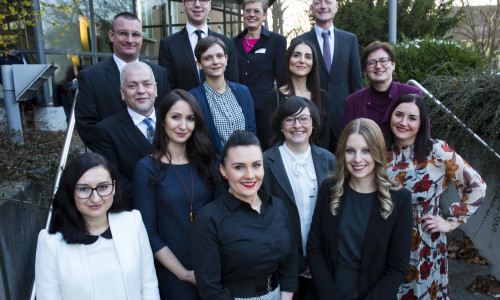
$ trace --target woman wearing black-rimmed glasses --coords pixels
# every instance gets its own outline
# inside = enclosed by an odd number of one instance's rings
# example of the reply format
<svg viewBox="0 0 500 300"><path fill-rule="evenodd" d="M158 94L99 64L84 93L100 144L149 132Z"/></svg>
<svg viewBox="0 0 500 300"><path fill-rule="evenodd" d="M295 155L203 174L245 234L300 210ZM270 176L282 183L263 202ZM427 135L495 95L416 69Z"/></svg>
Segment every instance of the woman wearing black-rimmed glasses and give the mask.
<svg viewBox="0 0 500 300"><path fill-rule="evenodd" d="M42 230L39 235L37 247L35 269L36 298L41 300L48 299L159 299L158 285L154 267L153 258L144 224L139 211L125 212L120 197L119 187L116 183L117 174L103 157L95 153L87 153L72 160L64 170L59 187L53 202L53 213L48 230Z"/></svg>
<svg viewBox="0 0 500 300"><path fill-rule="evenodd" d="M315 145L318 139L319 131L319 113L314 103L305 98L294 96L282 102L273 116L272 120L273 140L274 146L264 153L264 166L266 174L263 181L262 189L268 193L283 200L290 220L291 228L297 248L298 258L298 266L299 290L293 299L304 299L307 290L311 280L305 247L314 210L316 203L318 188L323 180L333 172L336 160L335 156L328 151Z"/></svg>
<svg viewBox="0 0 500 300"><path fill-rule="evenodd" d="M361 59L361 66L365 74L369 79L371 83L369 87L362 89L348 96L344 103L344 113L341 128L341 133L348 123L357 118L367 118L372 120L379 125L384 136L386 135L389 112L394 102L402 96L408 94L417 94L422 96L421 90L415 87L393 81L393 74L396 64L396 54L394 49L391 44L385 42L375 41L368 45L363 52Z"/></svg>

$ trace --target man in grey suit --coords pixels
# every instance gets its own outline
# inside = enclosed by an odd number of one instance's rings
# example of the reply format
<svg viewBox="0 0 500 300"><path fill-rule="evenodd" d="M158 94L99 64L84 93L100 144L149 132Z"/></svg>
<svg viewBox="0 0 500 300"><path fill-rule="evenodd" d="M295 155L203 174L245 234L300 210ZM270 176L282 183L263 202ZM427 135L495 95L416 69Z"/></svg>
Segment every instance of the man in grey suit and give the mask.
<svg viewBox="0 0 500 300"><path fill-rule="evenodd" d="M338 8L338 4L336 0L313 0L310 8L315 20L314 28L310 31L297 37L312 42L315 46L319 62L320 82L321 88L329 92L332 96L334 100L334 107L333 130L338 140L340 136L340 127L343 115L345 98L350 94L363 88L360 64L358 44L356 35L336 28L332 23Z"/></svg>
<svg viewBox="0 0 500 300"><path fill-rule="evenodd" d="M189 91L198 86L205 81L204 73L197 68L195 61L194 49L198 41L208 35L212 35L218 37L225 43L228 60L225 72L225 78L230 81L239 83L238 65L236 49L231 39L223 35L214 32L208 29L207 20L208 15L211 9L211 0L182 0L182 6L186 14L187 20L186 26L180 31L170 36L163 38L160 43L158 64L166 68L168 72L170 84L173 89L182 89Z"/></svg>
<svg viewBox="0 0 500 300"><path fill-rule="evenodd" d="M113 57L97 64L84 69L78 73L78 94L75 107L76 127L80 137L87 147L93 150L94 136L93 131L97 123L105 119L118 113L126 111L126 106L120 94L120 70L128 63L138 61L143 40L142 29L142 25L136 16L127 12L123 12L114 17L111 28L108 33L109 38L113 44ZM161 101L160 100L170 91L170 87L166 69L157 65L146 62L153 71L158 87L158 95L156 105L157 107Z"/></svg>

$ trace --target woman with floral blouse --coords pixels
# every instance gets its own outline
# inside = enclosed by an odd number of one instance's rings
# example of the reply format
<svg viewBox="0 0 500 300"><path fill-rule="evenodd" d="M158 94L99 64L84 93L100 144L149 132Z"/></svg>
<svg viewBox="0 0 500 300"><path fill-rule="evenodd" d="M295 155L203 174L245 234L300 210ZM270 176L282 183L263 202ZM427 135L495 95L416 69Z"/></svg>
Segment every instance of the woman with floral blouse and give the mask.
<svg viewBox="0 0 500 300"><path fill-rule="evenodd" d="M390 113L390 129L387 134L388 142L387 170L390 177L399 182L412 192L412 200L414 220L410 262L410 266L405 279L399 290L398 299L449 299L447 249L445 234L452 231L467 220L478 208L485 196L486 190L486 184L479 174L443 141L430 139L428 132L428 116L423 98L413 93L399 98L393 106ZM451 182L455 185L461 197L460 201L452 203L449 207L449 215L445 216L440 213L439 201L444 191Z"/></svg>

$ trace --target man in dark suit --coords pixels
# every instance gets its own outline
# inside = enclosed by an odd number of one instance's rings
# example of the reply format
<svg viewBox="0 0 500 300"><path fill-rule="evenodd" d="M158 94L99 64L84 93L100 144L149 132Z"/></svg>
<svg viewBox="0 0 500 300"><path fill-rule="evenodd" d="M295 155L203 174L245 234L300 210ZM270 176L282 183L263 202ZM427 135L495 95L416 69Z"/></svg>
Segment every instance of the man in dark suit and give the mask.
<svg viewBox="0 0 500 300"><path fill-rule="evenodd" d="M188 91L198 86L205 80L204 73L198 69L195 63L196 59L194 53L194 49L199 39L206 37L208 35L213 35L223 40L226 45L228 60L227 66L225 72L225 78L230 81L235 82L239 82L238 75L238 64L235 46L230 38L214 32L208 29L207 20L208 15L211 9L211 0L183 0L182 5L187 17L187 24L181 31L162 39L160 43L158 64L166 68L168 72L169 80L172 89L176 88Z"/></svg>
<svg viewBox="0 0 500 300"><path fill-rule="evenodd" d="M359 56L358 44L356 35L333 27L333 20L338 8L338 3L334 0L313 0L310 8L315 20L314 29L297 37L314 43L318 56L321 88L327 91L333 96L334 102L334 108L333 129L337 139L340 137L340 127L343 115L345 98L350 94L363 88Z"/></svg>
<svg viewBox="0 0 500 300"><path fill-rule="evenodd" d="M120 89L120 71L125 64L138 60L143 39L142 32L142 25L136 16L128 12L124 12L115 16L112 24L112 28L108 33L109 38L113 44L113 57L83 70L79 73L77 78L79 87L75 110L76 124L77 131L85 145L93 150L93 128L98 122L111 116L126 110L126 104L121 100ZM167 73L164 68L154 64L147 63L152 69L158 84L158 94L159 98L156 104L159 105L160 101L170 90Z"/></svg>
<svg viewBox="0 0 500 300"><path fill-rule="evenodd" d="M148 154L153 138L156 125L156 118L154 105L157 94L157 84L152 70L145 62L132 62L123 67L120 78L121 82L120 91L126 109L100 122L94 128L94 151L104 156L119 174L118 184L122 186L123 198L131 209L133 201L133 181L135 165L138 161Z"/></svg>

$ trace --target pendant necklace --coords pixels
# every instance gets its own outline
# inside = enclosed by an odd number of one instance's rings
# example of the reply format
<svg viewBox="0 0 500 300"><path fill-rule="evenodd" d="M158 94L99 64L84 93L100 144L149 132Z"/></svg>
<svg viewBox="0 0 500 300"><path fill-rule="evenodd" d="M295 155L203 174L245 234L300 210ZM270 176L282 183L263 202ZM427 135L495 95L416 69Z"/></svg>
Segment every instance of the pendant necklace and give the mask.
<svg viewBox="0 0 500 300"><path fill-rule="evenodd" d="M249 40L248 37L248 33L245 37L245 42L248 47L252 48L254 47L256 43L252 45L250 44L248 40Z"/></svg>
<svg viewBox="0 0 500 300"><path fill-rule="evenodd" d="M185 184L182 178L177 170L173 164L170 164L175 172L177 176L181 182L186 192L189 203L190 215L189 213L190 221L193 222L194 220L195 214L193 210L194 188L194 185L192 172L192 168L190 164L189 165L190 170L191 186L191 197Z"/></svg>

